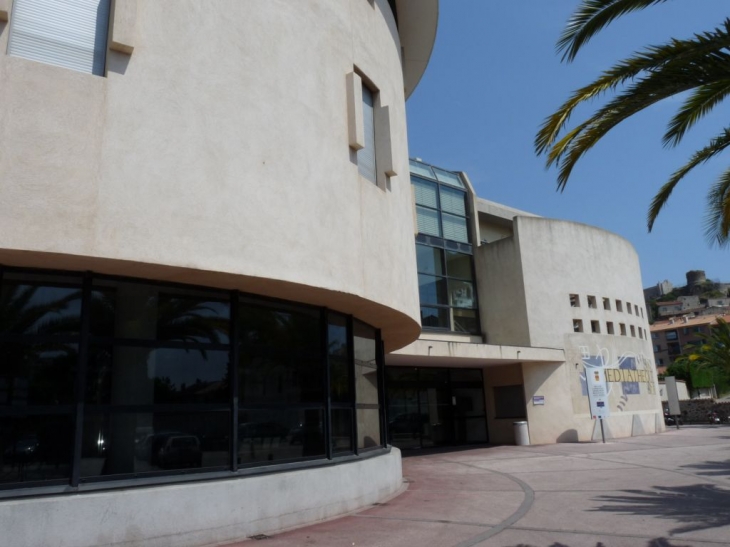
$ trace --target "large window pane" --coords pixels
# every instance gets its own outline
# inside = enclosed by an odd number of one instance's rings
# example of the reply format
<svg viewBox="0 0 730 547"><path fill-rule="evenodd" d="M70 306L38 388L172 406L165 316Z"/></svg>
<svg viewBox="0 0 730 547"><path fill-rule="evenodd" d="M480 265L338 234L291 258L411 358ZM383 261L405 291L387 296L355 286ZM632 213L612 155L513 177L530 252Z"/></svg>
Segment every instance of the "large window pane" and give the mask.
<svg viewBox="0 0 730 547"><path fill-rule="evenodd" d="M428 207L432 209L438 209L438 185L435 183L422 180L423 179L413 178L413 187L415 195L416 204Z"/></svg>
<svg viewBox="0 0 730 547"><path fill-rule="evenodd" d="M458 217L445 213L442 214L443 231L443 238L459 242L469 243L469 238L467 224L467 220L464 218Z"/></svg>
<svg viewBox="0 0 730 547"><path fill-rule="evenodd" d="M355 320L354 325L354 348L356 383L357 404L379 404L378 389L378 376L376 342L375 330Z"/></svg>
<svg viewBox="0 0 730 547"><path fill-rule="evenodd" d="M449 172L435 167L433 167L433 170L436 175L437 179L441 182L449 184L457 187L464 188L464 184L456 173Z"/></svg>
<svg viewBox="0 0 730 547"><path fill-rule="evenodd" d="M380 417L378 409L357 409L358 450L369 449L381 446L380 427Z"/></svg>
<svg viewBox="0 0 730 547"><path fill-rule="evenodd" d="M437 211L419 206L417 206L417 217L418 233L440 237L441 237L441 229L439 221L439 214Z"/></svg>
<svg viewBox="0 0 730 547"><path fill-rule="evenodd" d="M81 294L81 279L35 275L5 274L0 292L0 334L11 334L56 335L73 336L80 334Z"/></svg>
<svg viewBox="0 0 730 547"><path fill-rule="evenodd" d="M471 255L456 252L446 251L445 253L446 257L447 273L448 277L454 277L469 280L473 280L473 272L472 263L473 259Z"/></svg>
<svg viewBox="0 0 730 547"><path fill-rule="evenodd" d="M193 469L226 467L230 464L230 411L206 412L199 411L187 413L165 413L155 412L87 414L84 420L80 473L82 477L137 474L189 468Z"/></svg>
<svg viewBox="0 0 730 547"><path fill-rule="evenodd" d="M239 397L242 403L274 403L323 402L325 397L324 384L324 372L319 315L317 311L301 310L297 308L272 308L243 305L241 309L241 331L242 341L239 364Z"/></svg>
<svg viewBox="0 0 730 547"><path fill-rule="evenodd" d="M352 432L352 410L344 408L336 408L331 410L332 446L333 453L347 453L353 451Z"/></svg>
<svg viewBox="0 0 730 547"><path fill-rule="evenodd" d="M309 457L323 456L325 452L325 441L323 425L323 409L284 409L240 410L239 415L238 446L237 452L239 464L269 464Z"/></svg>
<svg viewBox="0 0 730 547"><path fill-rule="evenodd" d="M421 163L410 159L410 172L414 174L425 176L431 178L435 178L435 176L431 170L430 166Z"/></svg>
<svg viewBox="0 0 730 547"><path fill-rule="evenodd" d="M225 344L229 343L230 305L226 298L218 294L131 282L98 281L94 283L91 305L91 329L94 336L181 342L196 344L212 343Z"/></svg>
<svg viewBox="0 0 730 547"><path fill-rule="evenodd" d="M416 244L417 258L417 268L419 273L435 275L439 276L444 275L443 264L443 250L437 248Z"/></svg>
<svg viewBox="0 0 730 547"><path fill-rule="evenodd" d="M86 399L88 403L125 405L148 404L226 403L229 398L229 353L224 351L171 349L119 345L115 346L92 346L89 352L89 363L87 376Z"/></svg>
<svg viewBox="0 0 730 547"><path fill-rule="evenodd" d="M476 307L476 303L473 284L471 282L449 279L448 284L449 305L464 308L472 308Z"/></svg>
<svg viewBox="0 0 730 547"><path fill-rule="evenodd" d="M78 359L78 345L53 342L36 344L9 341L0 343L0 405L24 406L29 405L49 405L70 404L74 402L75 381Z"/></svg>
<svg viewBox="0 0 730 547"><path fill-rule="evenodd" d="M421 322L423 327L440 328L450 328L449 315L449 308L434 308L421 306Z"/></svg>
<svg viewBox="0 0 730 547"><path fill-rule="evenodd" d="M328 356L330 371L330 394L332 402L351 402L353 398L351 391L352 370L349 361L347 334L347 322L345 316L337 314L329 313L328 336Z"/></svg>
<svg viewBox="0 0 730 547"><path fill-rule="evenodd" d="M0 484L68 479L70 475L73 435L71 417L64 415L41 415L25 417L0 417Z"/></svg>
<svg viewBox="0 0 730 547"><path fill-rule="evenodd" d="M459 332L464 332L472 334L479 334L479 324L476 310L452 308L453 318L453 330Z"/></svg>
<svg viewBox="0 0 730 547"><path fill-rule="evenodd" d="M419 295L421 304L432 304L447 305L447 298L446 291L447 287L445 279L428 275L420 274L418 275L419 283Z"/></svg>
<svg viewBox="0 0 730 547"><path fill-rule="evenodd" d="M454 214L463 217L467 216L466 211L466 196L465 192L460 191L441 186L440 191L441 207L442 211Z"/></svg>

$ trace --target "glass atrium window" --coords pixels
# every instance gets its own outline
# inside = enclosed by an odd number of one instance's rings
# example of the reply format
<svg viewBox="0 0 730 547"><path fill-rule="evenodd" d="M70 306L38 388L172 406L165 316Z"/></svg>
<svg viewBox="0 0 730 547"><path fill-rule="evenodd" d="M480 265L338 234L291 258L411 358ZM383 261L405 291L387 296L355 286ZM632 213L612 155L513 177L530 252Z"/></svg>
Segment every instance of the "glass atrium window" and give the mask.
<svg viewBox="0 0 730 547"><path fill-rule="evenodd" d="M416 248L422 327L440 329L476 334L480 333L469 231L469 219L465 186L457 174L411 160L411 179L415 197L418 229Z"/></svg>

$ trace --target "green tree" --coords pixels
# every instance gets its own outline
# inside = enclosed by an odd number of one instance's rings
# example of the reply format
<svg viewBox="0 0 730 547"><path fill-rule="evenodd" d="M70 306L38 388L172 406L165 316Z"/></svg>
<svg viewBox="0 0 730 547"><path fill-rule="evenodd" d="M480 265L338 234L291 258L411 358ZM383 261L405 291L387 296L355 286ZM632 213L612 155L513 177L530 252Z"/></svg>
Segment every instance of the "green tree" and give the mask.
<svg viewBox="0 0 730 547"><path fill-rule="evenodd" d="M703 333L698 335L702 343L694 347L694 351L687 356L687 360L701 369L709 369L723 372L726 376L730 376L730 324L720 317L717 317L717 325L712 327L710 333Z"/></svg>
<svg viewBox="0 0 730 547"><path fill-rule="evenodd" d="M687 130L708 113L730 93L730 19L725 19L718 28L681 40L672 38L666 43L649 46L620 61L589 84L579 89L553 114L545 120L535 139L536 153L547 156L547 166L558 166L558 189L563 191L573 169L582 156L616 125L657 102L688 91L687 97L669 123L663 141L666 146L675 146L681 141ZM569 19L557 45L565 61L571 62L581 49L592 37L617 18L637 10L663 3L668 0L581 0L580 5ZM705 220L705 234L710 245L727 246L730 241L730 167L711 186L707 196L707 210ZM676 186L692 169L717 155L730 145L730 125L726 127L703 148L695 152L684 165L675 171L654 197L647 215L648 230L652 230L655 220ZM584 121L569 130L565 128L576 107L612 92L613 97Z"/></svg>

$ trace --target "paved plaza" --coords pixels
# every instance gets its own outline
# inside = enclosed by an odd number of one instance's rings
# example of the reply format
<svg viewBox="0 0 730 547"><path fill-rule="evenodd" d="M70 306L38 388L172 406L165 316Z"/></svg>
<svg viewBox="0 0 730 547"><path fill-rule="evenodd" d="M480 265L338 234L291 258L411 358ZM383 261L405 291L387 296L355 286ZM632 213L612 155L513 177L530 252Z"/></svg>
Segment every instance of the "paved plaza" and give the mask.
<svg viewBox="0 0 730 547"><path fill-rule="evenodd" d="M266 538L235 544L248 547L260 543L262 547L314 546L321 547L529 547L639 547L730 546L730 426L705 426L670 429L664 434L599 443L565 444L523 447L503 446L421 453L403 457L404 491L390 500L348 516Z"/></svg>

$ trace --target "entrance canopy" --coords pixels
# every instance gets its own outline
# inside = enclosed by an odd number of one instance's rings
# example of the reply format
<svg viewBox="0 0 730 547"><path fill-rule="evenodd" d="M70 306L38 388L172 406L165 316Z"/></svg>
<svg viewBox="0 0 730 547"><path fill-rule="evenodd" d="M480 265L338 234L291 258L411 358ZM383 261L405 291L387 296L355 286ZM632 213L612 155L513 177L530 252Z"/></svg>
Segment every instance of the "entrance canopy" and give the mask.
<svg viewBox="0 0 730 547"><path fill-rule="evenodd" d="M469 368L479 368L528 362L535 363L561 363L565 361L565 354L563 349L493 345L468 342L446 341L420 339L395 352L386 355L386 365L395 366L441 366Z"/></svg>

